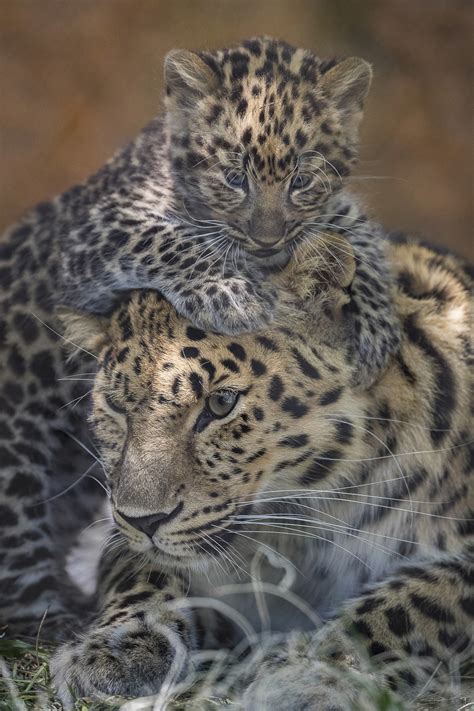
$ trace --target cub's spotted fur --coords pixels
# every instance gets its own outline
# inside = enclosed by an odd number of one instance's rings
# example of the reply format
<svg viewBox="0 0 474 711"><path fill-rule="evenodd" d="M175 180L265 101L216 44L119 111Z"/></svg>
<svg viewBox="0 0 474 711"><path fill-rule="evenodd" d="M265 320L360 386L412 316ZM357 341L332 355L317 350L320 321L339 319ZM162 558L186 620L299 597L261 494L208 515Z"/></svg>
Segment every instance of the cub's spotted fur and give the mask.
<svg viewBox="0 0 474 711"><path fill-rule="evenodd" d="M385 266L383 234L377 225L369 223L345 188L345 179L356 161L362 105L371 83L371 68L363 59L320 60L310 52L270 38L256 38L233 48L211 52L172 51L165 60L166 99L164 116L157 118L129 145L86 182L32 211L7 235L9 257L2 269L15 280L21 271L16 259L25 249L27 263L46 265L48 278L41 300L47 304L63 302L84 310L106 313L120 291L136 288L158 289L180 312L201 327L232 334L264 326L271 319L274 293L264 271L287 262L297 242L311 241L318 250L318 233L327 228L347 235L359 258L359 270L353 285L353 303L357 313L353 333L348 335L361 362L360 378L372 377L398 343L398 325L389 303L390 280ZM385 335L375 351L371 332L381 328ZM365 300L361 291L374 297Z"/></svg>
<svg viewBox="0 0 474 711"><path fill-rule="evenodd" d="M59 651L54 662L55 677L64 696L69 685L84 694L147 694L158 690L178 649L183 663L188 652L205 643L199 630L222 632L222 620L192 612L183 596L220 600L219 585L238 585L225 600L256 627L261 609L245 589L252 560L258 554L269 628L283 635L256 653L258 660L240 678L245 709L259 709L264 702L276 709L351 709L367 655L372 657L376 674L410 698L434 675L442 684L472 658L474 615L474 505L468 360L471 319L470 280L460 260L399 237L389 249L397 286L393 302L403 327L401 346L376 383L365 389L355 386L357 369L346 338L354 314L347 308L354 265L347 242L345 264L324 258L333 282L322 288L315 276L322 267L321 259L304 253L275 280L281 295L274 328L238 338L207 333L193 326L155 293L134 293L110 319L67 314L70 338L99 355L99 369L94 388L92 422L110 486L114 517L121 537L147 561L139 567L120 556L104 561L99 614L85 634ZM290 591L303 607L274 594L275 561L291 561L295 569ZM326 242L331 256L334 237Z"/></svg>

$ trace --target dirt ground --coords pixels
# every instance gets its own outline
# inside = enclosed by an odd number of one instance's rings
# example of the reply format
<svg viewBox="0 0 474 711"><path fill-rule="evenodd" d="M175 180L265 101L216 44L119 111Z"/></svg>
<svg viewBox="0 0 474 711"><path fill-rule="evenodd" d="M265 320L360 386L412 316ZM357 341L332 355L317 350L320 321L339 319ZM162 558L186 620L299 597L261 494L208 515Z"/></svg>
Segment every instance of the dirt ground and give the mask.
<svg viewBox="0 0 474 711"><path fill-rule="evenodd" d="M264 33L282 37L297 45L309 47L322 56L359 54L373 62L376 77L363 130L361 164L354 186L365 194L370 208L391 228L412 230L467 255L474 255L472 236L472 80L473 56L471 45L474 5L466 0L0 0L0 137L2 156L0 171L0 227L8 225L33 203L49 197L87 176L155 114L159 107L162 84L161 67L164 54L172 47L202 48L223 46L251 35Z"/></svg>

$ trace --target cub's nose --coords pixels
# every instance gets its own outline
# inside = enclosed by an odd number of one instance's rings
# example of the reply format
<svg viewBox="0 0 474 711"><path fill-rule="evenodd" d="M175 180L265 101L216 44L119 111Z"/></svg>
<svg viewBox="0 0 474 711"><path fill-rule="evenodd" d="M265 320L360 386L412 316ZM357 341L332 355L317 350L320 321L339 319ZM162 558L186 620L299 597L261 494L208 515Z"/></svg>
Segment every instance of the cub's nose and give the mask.
<svg viewBox="0 0 474 711"><path fill-rule="evenodd" d="M160 512L149 515L137 517L129 516L119 511L119 515L131 526L141 531L151 538L159 527L175 518L179 514L183 507L183 502L181 502L170 512Z"/></svg>

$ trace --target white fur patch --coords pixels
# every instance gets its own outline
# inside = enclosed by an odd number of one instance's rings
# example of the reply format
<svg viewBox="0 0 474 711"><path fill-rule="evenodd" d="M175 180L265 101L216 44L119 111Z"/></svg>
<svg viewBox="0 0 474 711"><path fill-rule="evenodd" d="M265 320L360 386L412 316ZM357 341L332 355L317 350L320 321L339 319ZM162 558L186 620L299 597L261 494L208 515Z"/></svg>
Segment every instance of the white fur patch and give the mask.
<svg viewBox="0 0 474 711"><path fill-rule="evenodd" d="M74 583L85 595L92 595L97 588L98 567L105 541L111 530L112 524L111 508L107 501L103 506L97 521L84 530L79 536L75 544L66 557L66 570Z"/></svg>

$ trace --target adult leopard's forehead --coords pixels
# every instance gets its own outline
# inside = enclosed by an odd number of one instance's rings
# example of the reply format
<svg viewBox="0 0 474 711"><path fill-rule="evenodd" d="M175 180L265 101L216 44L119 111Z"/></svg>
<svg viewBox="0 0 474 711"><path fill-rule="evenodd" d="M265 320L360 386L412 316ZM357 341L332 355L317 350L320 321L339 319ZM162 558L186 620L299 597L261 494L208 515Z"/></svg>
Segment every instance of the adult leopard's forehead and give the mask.
<svg viewBox="0 0 474 711"><path fill-rule="evenodd" d="M276 353L284 349L285 335L274 331L272 338L250 334L243 335L237 338L204 331L194 326L186 319L178 315L174 308L156 293L140 291L134 294L113 316L110 329L110 343L101 356L102 370L114 379L119 371L121 383L126 378L127 390L131 390L135 387L156 388L158 383L161 390L171 390L172 395L177 396L183 389L184 382L188 384L199 398L211 383L216 387L230 382L242 384L251 376L258 377L266 373ZM249 355L261 353L261 359Z"/></svg>
<svg viewBox="0 0 474 711"><path fill-rule="evenodd" d="M335 343L332 347L321 340L317 347L308 342L308 329L296 313L291 320L292 330L278 325L264 333L246 334L238 337L207 333L192 325L154 292L136 292L114 317L111 330L111 344L102 357L102 375L106 380L106 389L121 401L125 400L132 407L147 402L164 412L169 410L174 420L178 408L200 402L208 393L221 389L230 388L248 392L256 407L262 407L266 401L265 408L276 416L298 418L309 412L307 399L316 404L318 395L335 386L343 385L347 379L346 364Z"/></svg>

